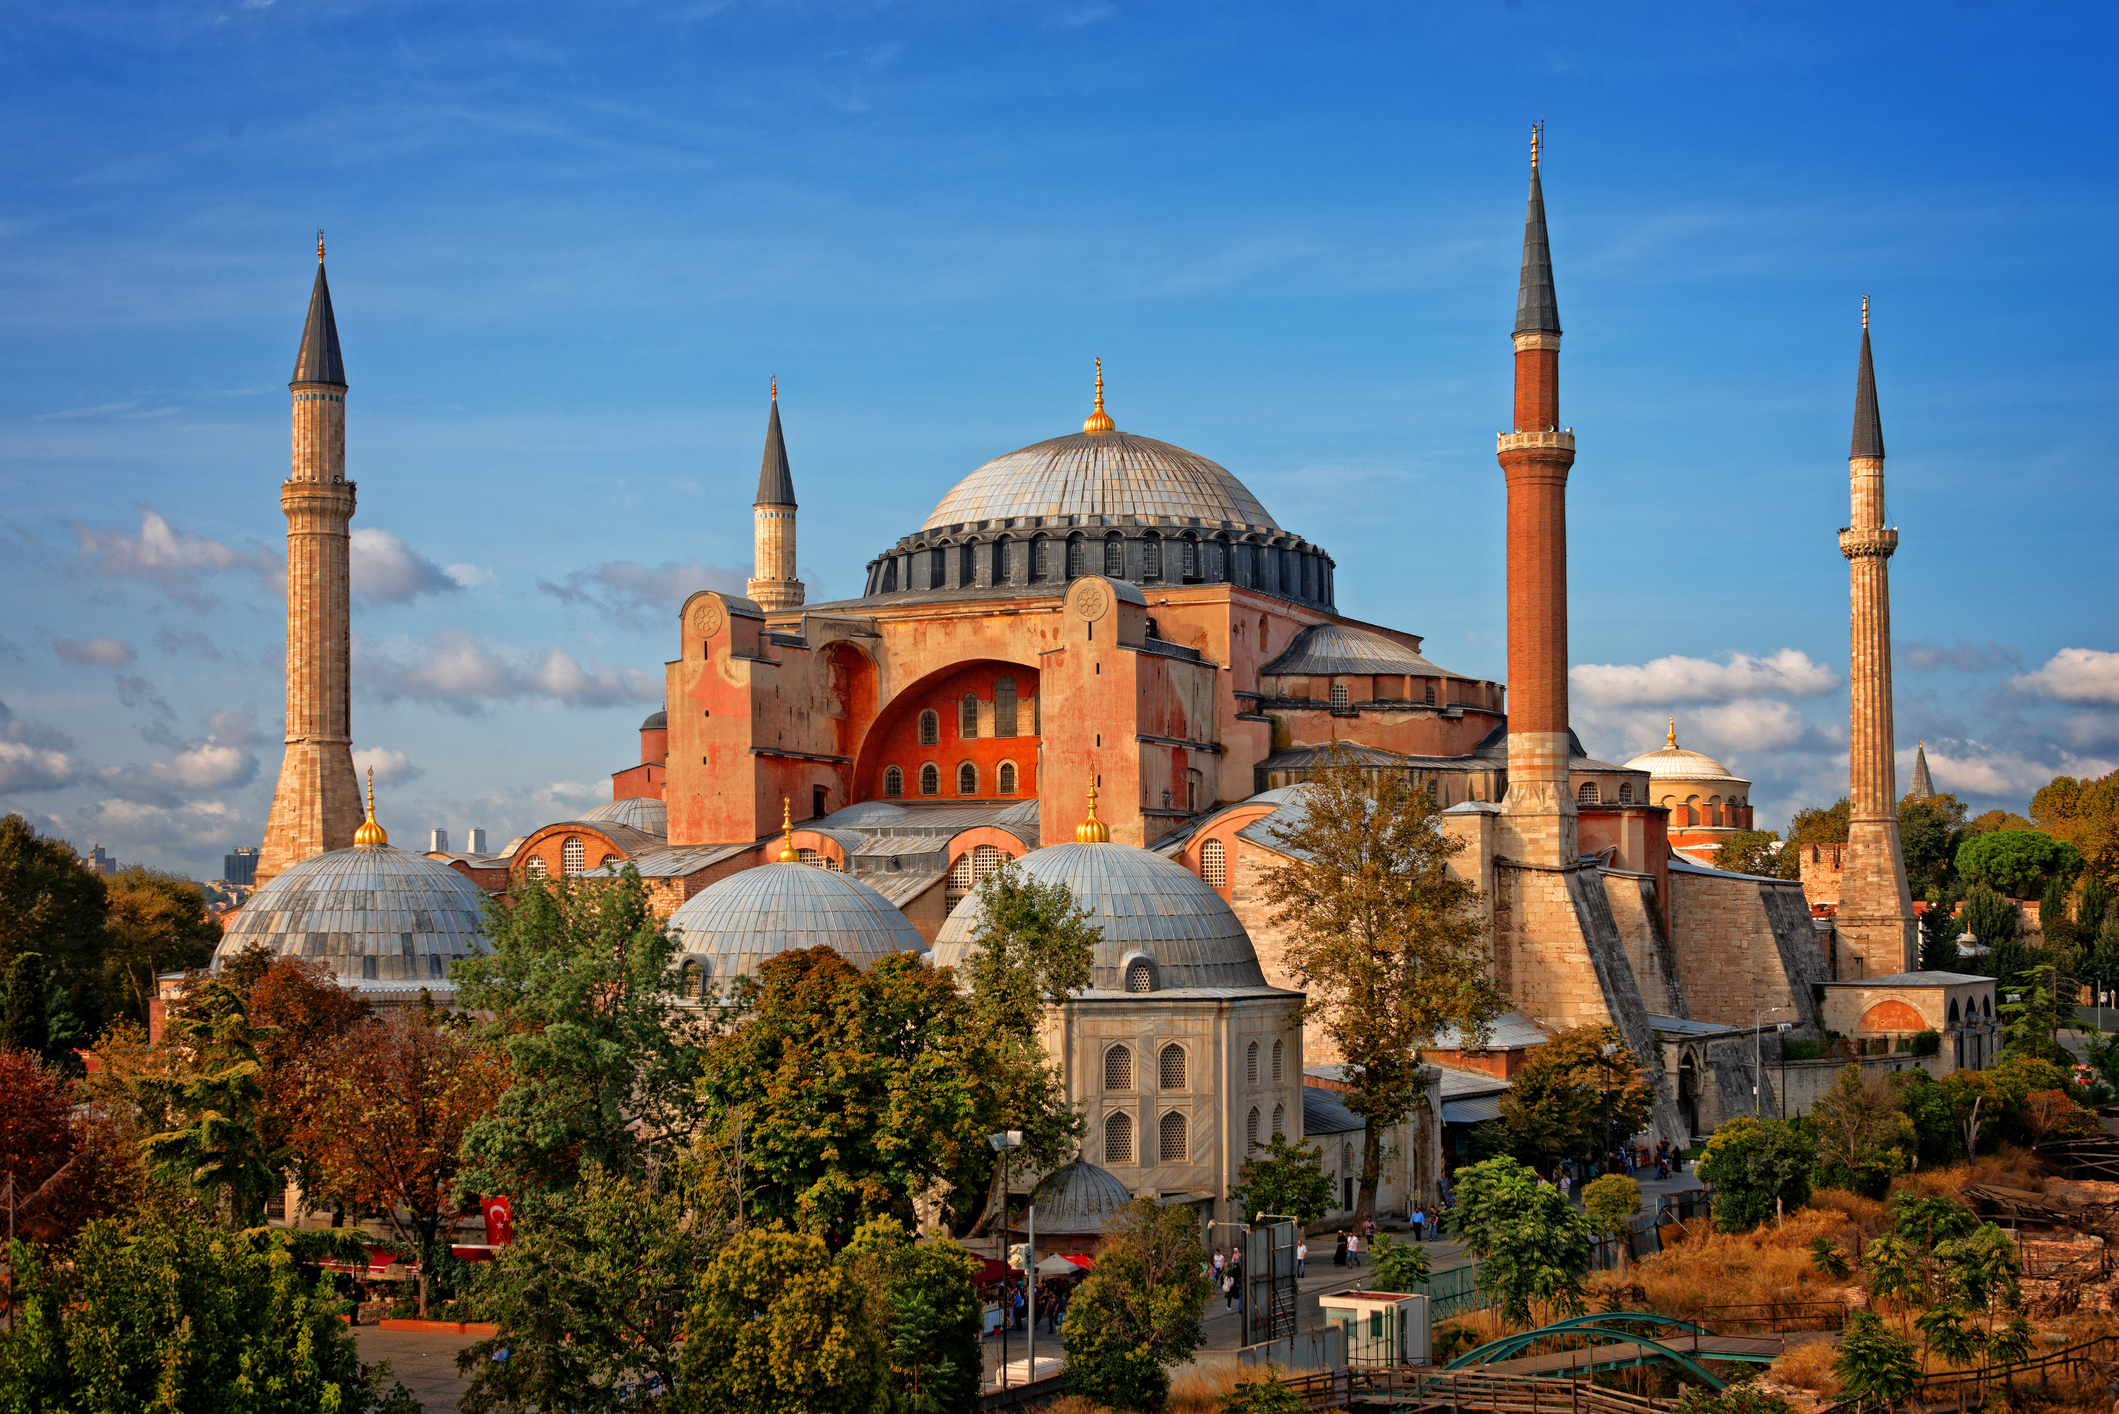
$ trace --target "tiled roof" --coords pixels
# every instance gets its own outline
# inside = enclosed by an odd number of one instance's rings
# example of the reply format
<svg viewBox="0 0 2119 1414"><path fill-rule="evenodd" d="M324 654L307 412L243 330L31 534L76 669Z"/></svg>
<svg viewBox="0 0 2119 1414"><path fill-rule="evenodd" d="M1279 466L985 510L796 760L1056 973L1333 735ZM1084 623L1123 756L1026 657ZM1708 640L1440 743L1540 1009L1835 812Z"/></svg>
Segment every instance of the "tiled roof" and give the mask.
<svg viewBox="0 0 2119 1414"><path fill-rule="evenodd" d="M796 503L789 462L785 448L776 396L772 401L757 493L754 505L795 507Z"/></svg>
<svg viewBox="0 0 2119 1414"><path fill-rule="evenodd" d="M1183 448L1123 432L1066 435L998 457L973 471L944 496L924 523L923 529L1009 518L1079 514L1108 516L1175 517L1181 522L1280 531L1261 503L1225 468Z"/></svg>
<svg viewBox="0 0 2119 1414"><path fill-rule="evenodd" d="M1322 676L1349 675L1452 676L1413 649L1384 636L1338 623L1323 623L1302 629L1279 656L1258 671L1260 676L1309 675Z"/></svg>
<svg viewBox="0 0 2119 1414"><path fill-rule="evenodd" d="M329 289L323 263L320 259L303 334L291 383L317 383L345 386L346 380Z"/></svg>

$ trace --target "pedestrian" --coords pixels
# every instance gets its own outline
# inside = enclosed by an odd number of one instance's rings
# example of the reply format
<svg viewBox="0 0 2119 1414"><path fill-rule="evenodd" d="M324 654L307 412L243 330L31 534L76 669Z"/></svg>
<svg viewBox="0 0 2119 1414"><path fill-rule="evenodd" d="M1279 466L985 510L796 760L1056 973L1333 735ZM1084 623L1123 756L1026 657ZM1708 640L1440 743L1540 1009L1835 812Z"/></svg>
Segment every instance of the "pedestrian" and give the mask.
<svg viewBox="0 0 2119 1414"><path fill-rule="evenodd" d="M1410 1223L1414 1242L1418 1243L1424 1241L1425 1212L1423 1208L1416 1206L1410 1216Z"/></svg>
<svg viewBox="0 0 2119 1414"><path fill-rule="evenodd" d="M1563 1169L1559 1176L1557 1186L1564 1201L1570 1193L1571 1185L1567 1172Z"/></svg>
<svg viewBox="0 0 2119 1414"><path fill-rule="evenodd" d="M1346 1232L1342 1231L1337 1234L1333 1261L1335 1266L1342 1267L1347 1266L1348 1252L1348 1240Z"/></svg>
<svg viewBox="0 0 2119 1414"><path fill-rule="evenodd" d="M1226 1300L1225 1309L1235 1309L1241 1298L1241 1261L1239 1253L1226 1266L1223 1281L1223 1290Z"/></svg>
<svg viewBox="0 0 2119 1414"><path fill-rule="evenodd" d="M1306 1269L1307 1247L1305 1238L1299 1237L1295 1249L1296 1276L1300 1279L1306 1275Z"/></svg>
<svg viewBox="0 0 2119 1414"><path fill-rule="evenodd" d="M1358 1232L1348 1235L1348 1266L1360 1267L1360 1255L1361 1239Z"/></svg>
<svg viewBox="0 0 2119 1414"><path fill-rule="evenodd" d="M1210 1265L1211 1269L1211 1277L1215 1284L1219 1287L1225 1266L1225 1258L1222 1249L1217 1247L1213 1253Z"/></svg>

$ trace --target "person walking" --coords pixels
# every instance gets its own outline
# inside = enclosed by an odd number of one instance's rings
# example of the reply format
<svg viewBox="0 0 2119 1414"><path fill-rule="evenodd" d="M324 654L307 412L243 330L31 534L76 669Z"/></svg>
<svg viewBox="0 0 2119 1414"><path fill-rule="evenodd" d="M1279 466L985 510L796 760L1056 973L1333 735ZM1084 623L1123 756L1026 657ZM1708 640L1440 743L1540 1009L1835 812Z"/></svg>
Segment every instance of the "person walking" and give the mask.
<svg viewBox="0 0 2119 1414"><path fill-rule="evenodd" d="M1357 1231L1348 1235L1348 1265L1354 1267L1360 1267L1360 1258L1361 1238Z"/></svg>
<svg viewBox="0 0 2119 1414"><path fill-rule="evenodd" d="M1424 1241L1424 1231L1426 1216L1423 1208L1416 1206L1410 1216L1410 1223L1414 1242L1418 1243Z"/></svg>
<svg viewBox="0 0 2119 1414"><path fill-rule="evenodd" d="M1336 1242L1333 1261L1336 1267L1343 1267L1347 1265L1348 1247L1347 1234L1343 1230L1336 1235Z"/></svg>
<svg viewBox="0 0 2119 1414"><path fill-rule="evenodd" d="M1295 1252L1296 1275L1298 1280L1306 1276L1306 1265L1307 1251L1306 1238L1298 1237Z"/></svg>
<svg viewBox="0 0 2119 1414"><path fill-rule="evenodd" d="M1234 1254L1225 1269L1223 1288L1226 1301L1225 1310L1232 1310L1238 1308L1242 1295L1242 1276L1241 1253Z"/></svg>

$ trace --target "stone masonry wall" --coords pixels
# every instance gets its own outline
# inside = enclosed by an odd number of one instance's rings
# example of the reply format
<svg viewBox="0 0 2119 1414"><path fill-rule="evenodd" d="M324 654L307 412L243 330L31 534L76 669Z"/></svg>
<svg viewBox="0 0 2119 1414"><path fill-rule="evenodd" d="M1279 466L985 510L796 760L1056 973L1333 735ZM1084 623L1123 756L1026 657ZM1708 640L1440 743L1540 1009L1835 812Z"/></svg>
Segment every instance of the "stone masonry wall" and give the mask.
<svg viewBox="0 0 2119 1414"><path fill-rule="evenodd" d="M1768 1021L1791 1021L1817 1036L1812 983L1826 981L1824 959L1799 884L1733 875L1710 875L1672 870L1670 935L1690 1019L1751 1027L1762 1009Z"/></svg>
<svg viewBox="0 0 2119 1414"><path fill-rule="evenodd" d="M1601 875L1607 900L1645 1006L1652 1014L1687 1017L1675 961L1663 923L1652 877L1607 870Z"/></svg>

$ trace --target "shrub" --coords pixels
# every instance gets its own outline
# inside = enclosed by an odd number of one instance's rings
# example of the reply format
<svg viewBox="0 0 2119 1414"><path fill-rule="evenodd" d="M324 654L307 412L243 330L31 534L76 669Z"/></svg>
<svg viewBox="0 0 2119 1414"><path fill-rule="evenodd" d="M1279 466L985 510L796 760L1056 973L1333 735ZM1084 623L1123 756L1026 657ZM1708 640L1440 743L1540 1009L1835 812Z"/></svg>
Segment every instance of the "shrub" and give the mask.
<svg viewBox="0 0 2119 1414"><path fill-rule="evenodd" d="M1939 1032L1931 1029L1914 1034L1911 1039L1910 1050L1915 1057L1929 1057L1939 1055L1941 1047L1941 1037Z"/></svg>
<svg viewBox="0 0 2119 1414"><path fill-rule="evenodd" d="M1817 1161L1817 1145L1800 1128L1788 1121L1741 1117L1725 1122L1708 1141L1699 1164L1699 1176L1715 1186L1714 1210L1716 1226L1725 1231L1741 1231L1775 1215L1776 1204L1789 1211L1801 1206L1810 1192L1809 1174Z"/></svg>

